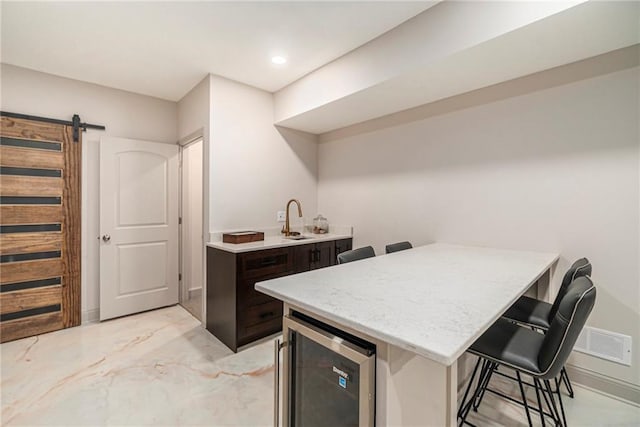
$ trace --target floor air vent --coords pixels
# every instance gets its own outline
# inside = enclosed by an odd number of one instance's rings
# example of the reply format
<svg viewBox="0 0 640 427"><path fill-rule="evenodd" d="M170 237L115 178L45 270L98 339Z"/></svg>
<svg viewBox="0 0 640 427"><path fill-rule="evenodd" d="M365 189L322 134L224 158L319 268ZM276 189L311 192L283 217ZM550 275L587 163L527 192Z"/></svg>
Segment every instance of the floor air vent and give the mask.
<svg viewBox="0 0 640 427"><path fill-rule="evenodd" d="M585 327L579 337L575 345L574 350L614 362L630 366L631 364L632 342L631 336L620 334L592 327Z"/></svg>

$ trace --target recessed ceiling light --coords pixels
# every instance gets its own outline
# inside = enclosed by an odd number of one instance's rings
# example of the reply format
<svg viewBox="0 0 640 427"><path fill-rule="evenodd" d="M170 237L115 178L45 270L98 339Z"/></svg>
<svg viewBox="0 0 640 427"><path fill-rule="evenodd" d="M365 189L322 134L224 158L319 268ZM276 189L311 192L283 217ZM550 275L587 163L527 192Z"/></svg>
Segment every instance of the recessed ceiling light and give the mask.
<svg viewBox="0 0 640 427"><path fill-rule="evenodd" d="M275 56L271 58L271 62L274 64L279 65L285 64L287 61L287 59L285 57L281 56Z"/></svg>

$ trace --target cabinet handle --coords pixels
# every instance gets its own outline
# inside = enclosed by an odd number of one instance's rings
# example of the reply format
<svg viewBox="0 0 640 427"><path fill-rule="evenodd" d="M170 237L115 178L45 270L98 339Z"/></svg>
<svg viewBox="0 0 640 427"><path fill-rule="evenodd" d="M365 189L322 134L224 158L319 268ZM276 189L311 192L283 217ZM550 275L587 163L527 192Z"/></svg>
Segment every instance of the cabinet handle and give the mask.
<svg viewBox="0 0 640 427"><path fill-rule="evenodd" d="M272 311L268 312L262 313L258 316L262 319L266 318L267 317L273 316L275 313Z"/></svg>
<svg viewBox="0 0 640 427"><path fill-rule="evenodd" d="M277 263L277 258L267 258L262 260L261 265L262 267L274 265Z"/></svg>

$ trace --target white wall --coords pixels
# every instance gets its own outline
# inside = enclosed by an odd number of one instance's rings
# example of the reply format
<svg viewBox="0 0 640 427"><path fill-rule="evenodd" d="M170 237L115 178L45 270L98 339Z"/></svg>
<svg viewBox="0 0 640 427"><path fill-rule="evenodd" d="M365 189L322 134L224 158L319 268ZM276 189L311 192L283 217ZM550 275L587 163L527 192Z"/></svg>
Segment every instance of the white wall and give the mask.
<svg viewBox="0 0 640 427"><path fill-rule="evenodd" d="M177 127L178 137L181 141L196 136L203 136L208 140L209 127L210 123L210 77L207 75L178 102L177 111Z"/></svg>
<svg viewBox="0 0 640 427"><path fill-rule="evenodd" d="M69 120L73 114L79 114L84 122L105 125L106 131L91 130L83 134L82 171L82 294L81 298L83 319L96 318L99 305L99 246L97 238L99 234L99 145L100 137L109 136L148 140L167 143L175 143L177 139L177 107L176 103L29 70L2 63L0 67L0 85L2 89L1 108L6 111Z"/></svg>
<svg viewBox="0 0 640 427"><path fill-rule="evenodd" d="M274 107L272 94L249 86L216 76L211 76L210 183L209 219L211 232L276 226L276 212L283 209L290 198L298 198L301 202L305 218L317 214L317 136L273 127Z"/></svg>
<svg viewBox="0 0 640 427"><path fill-rule="evenodd" d="M379 255L387 243L408 239L417 245L433 241L560 252L560 272L578 257L587 256L593 263L598 292L596 307L589 321L589 325L633 336L633 365L628 367L576 353L571 363L638 386L640 382L640 342L639 211L640 199L638 103L640 69L638 67L395 126L338 138L319 145L318 206L333 221L355 226L355 246L373 245Z"/></svg>

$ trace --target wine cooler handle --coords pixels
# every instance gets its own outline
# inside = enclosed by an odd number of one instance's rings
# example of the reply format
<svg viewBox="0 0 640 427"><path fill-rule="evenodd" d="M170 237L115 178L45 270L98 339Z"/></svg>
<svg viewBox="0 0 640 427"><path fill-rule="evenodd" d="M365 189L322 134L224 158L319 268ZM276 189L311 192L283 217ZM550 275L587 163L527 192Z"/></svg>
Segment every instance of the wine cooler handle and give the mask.
<svg viewBox="0 0 640 427"><path fill-rule="evenodd" d="M280 401L279 394L280 393L279 386L279 378L280 374L279 359L280 347L281 349L280 339L276 339L274 342L274 427L279 427L279 406Z"/></svg>

